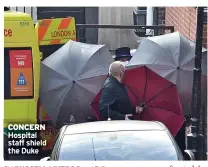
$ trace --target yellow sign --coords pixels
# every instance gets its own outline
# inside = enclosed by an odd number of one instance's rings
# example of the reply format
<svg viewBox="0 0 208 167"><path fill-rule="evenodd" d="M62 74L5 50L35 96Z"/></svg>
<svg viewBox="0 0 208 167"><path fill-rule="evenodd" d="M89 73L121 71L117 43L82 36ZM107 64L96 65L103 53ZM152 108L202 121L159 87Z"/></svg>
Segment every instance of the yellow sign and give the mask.
<svg viewBox="0 0 208 167"><path fill-rule="evenodd" d="M45 110L41 104L39 107L39 119L41 122L46 121L51 121L51 119L48 114Z"/></svg>
<svg viewBox="0 0 208 167"><path fill-rule="evenodd" d="M45 110L41 104L40 103L39 114L39 119L41 123L45 123L47 122L46 126L46 130L45 131L41 131L41 135L40 133L42 139L47 141L47 145L42 148L44 150L48 150L52 149L53 144L57 133L56 134L56 130L55 128L51 122L51 119L48 114Z"/></svg>
<svg viewBox="0 0 208 167"><path fill-rule="evenodd" d="M70 18L65 18L49 19L39 20L37 24L36 25L36 31L38 34L38 39L39 45L47 45L58 44L62 44L67 42L71 39L72 40L76 40L76 32L75 19L72 17L68 17Z"/></svg>

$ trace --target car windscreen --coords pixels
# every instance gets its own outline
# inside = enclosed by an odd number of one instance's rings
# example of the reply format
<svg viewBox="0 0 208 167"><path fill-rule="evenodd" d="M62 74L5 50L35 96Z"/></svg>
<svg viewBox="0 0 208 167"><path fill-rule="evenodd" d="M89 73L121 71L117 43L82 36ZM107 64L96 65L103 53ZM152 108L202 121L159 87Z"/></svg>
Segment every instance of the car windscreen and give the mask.
<svg viewBox="0 0 208 167"><path fill-rule="evenodd" d="M175 147L175 146L166 131L119 131L117 132L107 132L86 134L66 135L64 137L59 151L59 155L58 159L61 160L96 160L100 161L105 160L125 160L125 161L129 160L133 161L140 160L178 160L178 152Z"/></svg>

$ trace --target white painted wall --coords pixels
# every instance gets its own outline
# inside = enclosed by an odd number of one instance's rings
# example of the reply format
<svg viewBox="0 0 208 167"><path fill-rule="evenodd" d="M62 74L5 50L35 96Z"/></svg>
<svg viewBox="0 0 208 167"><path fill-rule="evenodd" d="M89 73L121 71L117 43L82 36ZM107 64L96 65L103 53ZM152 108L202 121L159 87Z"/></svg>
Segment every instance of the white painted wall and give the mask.
<svg viewBox="0 0 208 167"><path fill-rule="evenodd" d="M154 8L150 6L146 8L148 9L147 10L146 25L148 26L152 26L153 24L153 12ZM146 31L146 35L147 34L153 35L154 33L154 31L150 29L147 29Z"/></svg>
<svg viewBox="0 0 208 167"><path fill-rule="evenodd" d="M122 29L99 29L98 34L98 43L101 44L106 44L107 46L110 50L114 50L120 47L129 47L132 49L134 49L138 47L138 42L136 41L141 40L141 39L134 34L134 30ZM107 24L126 25L134 25L133 20L133 12L135 9L135 7L99 7L99 24Z"/></svg>

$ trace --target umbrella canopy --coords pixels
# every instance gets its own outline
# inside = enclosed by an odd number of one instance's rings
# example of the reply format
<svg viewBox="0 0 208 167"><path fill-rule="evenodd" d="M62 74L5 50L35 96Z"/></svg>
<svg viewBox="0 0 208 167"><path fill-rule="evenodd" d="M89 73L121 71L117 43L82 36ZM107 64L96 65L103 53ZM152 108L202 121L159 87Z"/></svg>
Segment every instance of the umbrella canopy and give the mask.
<svg viewBox="0 0 208 167"><path fill-rule="evenodd" d="M61 127L63 124L72 122L75 123L85 122L87 116L93 117L94 115L91 108L90 103L94 97L100 90L106 78L110 64L114 61L108 49L103 45L94 45L81 43L73 41L69 41L69 42L43 61L41 65L40 97L40 101L43 106L48 113L51 118L53 122L57 127Z"/></svg>
<svg viewBox="0 0 208 167"><path fill-rule="evenodd" d="M184 122L184 118L178 94L176 85L160 76L145 66L141 66L143 67L139 67L132 69L130 69L125 72L124 80L128 93L128 94L133 106L140 106L144 108L144 111L139 115L135 115L134 119L138 120L157 121L164 123L168 128L173 136L177 134ZM91 104L96 114L98 119L102 119L99 112L99 101L101 92L99 92L97 96L96 96Z"/></svg>
<svg viewBox="0 0 208 167"><path fill-rule="evenodd" d="M129 63L127 68L133 68L136 66L145 65L149 68L153 70L153 71L177 85L178 90L180 99L184 112L184 114L189 115L191 111L192 90L193 82L193 71L195 60L195 44L177 32L164 35L146 38L142 40L136 52ZM204 48L203 50L202 67L202 103L206 102L207 82L207 55Z"/></svg>

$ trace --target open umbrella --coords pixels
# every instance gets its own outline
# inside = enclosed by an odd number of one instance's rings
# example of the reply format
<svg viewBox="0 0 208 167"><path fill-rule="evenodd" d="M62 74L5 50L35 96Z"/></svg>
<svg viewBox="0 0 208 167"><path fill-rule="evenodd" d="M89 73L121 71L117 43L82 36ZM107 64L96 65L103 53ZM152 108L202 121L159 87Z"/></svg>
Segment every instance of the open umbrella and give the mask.
<svg viewBox="0 0 208 167"><path fill-rule="evenodd" d="M103 45L94 45L81 43L73 41L69 41L69 42L43 61L41 65L40 97L40 101L44 108L47 112L56 126L59 127L66 123L76 123L85 122L87 117L93 117L94 115L91 108L90 103L94 97L100 90L105 80L108 73L109 65L114 61L108 49Z"/></svg>
<svg viewBox="0 0 208 167"><path fill-rule="evenodd" d="M124 85L125 83L128 93L128 94L133 106L140 106L144 108L144 111L139 115L135 115L134 119L139 120L158 121L164 123L169 129L172 135L175 136L183 124L184 122L184 118L181 106L179 99L177 90L176 85L160 76L145 66L141 66L143 67L139 67L132 69L130 69L125 72L124 81ZM99 112L99 101L101 92L99 92L92 102L91 104L96 114L98 119L102 119Z"/></svg>
<svg viewBox="0 0 208 167"><path fill-rule="evenodd" d="M195 60L195 44L177 32L159 36L144 38L141 42L136 52L130 61L127 68L133 68L136 66L145 65L149 68L153 70L153 71L177 85L178 90L180 99L183 109L185 115L189 115L191 111L192 88L193 82L193 71ZM202 65L202 103L206 102L207 93L207 55L204 48L203 50Z"/></svg>

